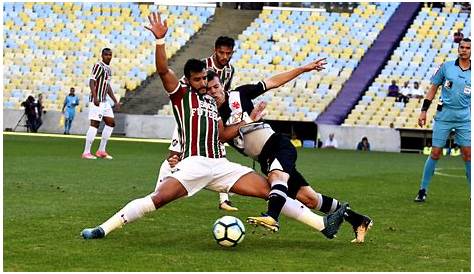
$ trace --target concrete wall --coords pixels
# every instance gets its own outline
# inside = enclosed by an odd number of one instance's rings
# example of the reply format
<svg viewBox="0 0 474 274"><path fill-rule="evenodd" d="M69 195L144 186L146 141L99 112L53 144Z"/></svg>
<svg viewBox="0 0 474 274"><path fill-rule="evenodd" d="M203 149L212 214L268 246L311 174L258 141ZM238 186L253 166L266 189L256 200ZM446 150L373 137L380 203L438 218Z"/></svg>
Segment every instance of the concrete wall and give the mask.
<svg viewBox="0 0 474 274"><path fill-rule="evenodd" d="M401 143L400 132L394 129L386 128L364 127L345 127L330 125L318 125L318 131L322 141L324 142L330 133L334 133L340 149L356 149L357 144L363 136L367 137L373 151L381 151L400 152ZM145 138L171 139L175 125L174 116L150 115L142 115L120 114L120 119L124 119L124 132L126 137ZM38 132L55 133L63 133L64 128L59 124L62 112L50 111L43 115L43 124ZM84 135L89 127L88 112L77 113L72 125L71 133L74 134ZM23 110L3 110L3 129L14 127L23 113ZM16 131L26 131L25 127L18 127Z"/></svg>
<svg viewBox="0 0 474 274"><path fill-rule="evenodd" d="M340 149L350 149L355 150L358 144L364 136L367 137L372 151L377 151L400 152L401 144L400 132L394 129L390 128L362 127L349 127L333 125L318 125L318 131L323 142L327 139L330 133L334 133L334 137L337 141Z"/></svg>
<svg viewBox="0 0 474 274"><path fill-rule="evenodd" d="M115 114L116 118L124 119L125 127L124 132L126 137L145 138L171 139L175 125L174 116L148 115ZM49 133L57 133L62 134L64 131L64 125L60 125L60 120L63 114L57 111L49 111L42 116L43 123L38 132ZM89 126L88 112L76 113L71 129L71 134L85 135ZM5 109L3 112L3 130L8 128L13 129L21 117L24 112L23 110L15 110ZM25 132L27 128L20 126L15 130L21 132ZM26 116L20 124L24 125L26 121ZM119 124L117 120L115 124Z"/></svg>
<svg viewBox="0 0 474 274"><path fill-rule="evenodd" d="M173 116L152 115L132 115L128 114L130 115L126 115L125 122L125 134L127 137L148 138L171 139L172 135L175 125L175 121Z"/></svg>

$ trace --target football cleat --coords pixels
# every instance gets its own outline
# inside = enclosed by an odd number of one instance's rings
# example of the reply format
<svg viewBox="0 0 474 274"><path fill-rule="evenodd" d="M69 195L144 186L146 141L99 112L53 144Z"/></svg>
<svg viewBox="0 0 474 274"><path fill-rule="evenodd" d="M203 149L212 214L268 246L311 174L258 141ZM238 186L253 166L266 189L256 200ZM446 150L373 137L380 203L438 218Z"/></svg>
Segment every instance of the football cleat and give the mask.
<svg viewBox="0 0 474 274"><path fill-rule="evenodd" d="M367 216L363 216L363 217L359 225L353 225L353 229L355 234L355 239L350 242L357 243L363 243L365 239L365 237L369 229L371 229L373 225L373 223L372 219Z"/></svg>
<svg viewBox="0 0 474 274"><path fill-rule="evenodd" d="M100 151L98 150L95 155L100 158L107 159L111 160L112 159L114 158L105 151Z"/></svg>
<svg viewBox="0 0 474 274"><path fill-rule="evenodd" d="M105 233L103 229L99 226L94 228L89 228L85 229L81 232L81 236L85 239L98 239L103 238L105 237Z"/></svg>
<svg viewBox="0 0 474 274"><path fill-rule="evenodd" d="M417 195L414 200L416 202L425 202L426 198L427 198L427 194L425 189L420 189Z"/></svg>
<svg viewBox="0 0 474 274"><path fill-rule="evenodd" d="M222 209L228 211L238 211L238 208L234 207L230 201L227 200L219 204L219 209Z"/></svg>
<svg viewBox="0 0 474 274"><path fill-rule="evenodd" d="M250 224L263 226L264 227L269 230L273 232L278 232L279 228L279 223L272 217L268 215L264 214L261 215L263 216L257 217L248 217L246 221Z"/></svg>
<svg viewBox="0 0 474 274"><path fill-rule="evenodd" d="M320 232L323 233L328 239L332 239L337 236L336 235L340 227L344 220L344 215L348 206L348 203L343 203L339 209L332 213L327 215L328 216L324 216L324 222L325 228Z"/></svg>
<svg viewBox="0 0 474 274"><path fill-rule="evenodd" d="M89 159L94 160L98 158L96 157L90 153L83 153L81 157L84 159Z"/></svg>

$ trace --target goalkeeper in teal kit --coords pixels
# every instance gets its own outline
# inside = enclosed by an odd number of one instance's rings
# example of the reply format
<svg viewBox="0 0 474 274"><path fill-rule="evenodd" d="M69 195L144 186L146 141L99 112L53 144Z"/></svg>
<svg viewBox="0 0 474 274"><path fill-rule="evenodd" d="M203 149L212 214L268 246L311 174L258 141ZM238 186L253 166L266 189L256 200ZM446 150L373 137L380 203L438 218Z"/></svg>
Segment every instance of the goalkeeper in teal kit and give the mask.
<svg viewBox="0 0 474 274"><path fill-rule="evenodd" d="M424 202L427 196L427 190L436 167L437 162L442 153L442 150L451 131L455 131L455 141L461 148L469 187L470 189L471 157L471 92L471 43L470 39L466 38L459 43L458 50L458 59L443 63L431 79L431 87L425 97L419 118L417 123L422 127L426 122L426 113L434 97L439 86L442 86L440 101L438 105L433 128L432 147L431 155L428 158L425 163L419 192L415 199L416 202Z"/></svg>

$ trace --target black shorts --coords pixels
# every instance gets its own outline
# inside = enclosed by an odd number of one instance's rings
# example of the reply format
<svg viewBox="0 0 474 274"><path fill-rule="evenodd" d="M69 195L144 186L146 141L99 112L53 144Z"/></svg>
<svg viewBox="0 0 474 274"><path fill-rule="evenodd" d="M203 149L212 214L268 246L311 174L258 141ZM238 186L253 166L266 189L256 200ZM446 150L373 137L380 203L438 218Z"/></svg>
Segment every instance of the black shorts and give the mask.
<svg viewBox="0 0 474 274"><path fill-rule="evenodd" d="M281 166L280 170L290 175L288 182L288 197L295 198L300 187L309 185L302 175L296 170L297 151L290 141L290 139L278 133L274 133L269 139L264 146L258 158L261 167L261 171L266 175L270 172L270 168L275 159L277 159Z"/></svg>

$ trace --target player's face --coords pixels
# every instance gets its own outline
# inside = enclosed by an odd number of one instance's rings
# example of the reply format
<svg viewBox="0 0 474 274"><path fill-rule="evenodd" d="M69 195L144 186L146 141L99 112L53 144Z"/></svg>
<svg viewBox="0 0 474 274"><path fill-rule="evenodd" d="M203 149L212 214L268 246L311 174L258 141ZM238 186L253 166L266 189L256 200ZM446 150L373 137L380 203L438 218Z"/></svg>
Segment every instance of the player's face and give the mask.
<svg viewBox="0 0 474 274"><path fill-rule="evenodd" d="M225 46L221 46L217 48L215 48L215 57L218 64L218 65L222 67L228 64L232 57L233 53L233 48L232 48Z"/></svg>
<svg viewBox="0 0 474 274"><path fill-rule="evenodd" d="M102 60L105 64L109 65L112 58L112 51L104 51L102 55Z"/></svg>
<svg viewBox="0 0 474 274"><path fill-rule="evenodd" d="M74 95L75 91L74 88L71 88L70 90L70 94L73 95Z"/></svg>
<svg viewBox="0 0 474 274"><path fill-rule="evenodd" d="M462 59L466 60L470 59L471 53L471 43L469 42L461 41L459 45L458 51L459 55L459 58Z"/></svg>
<svg viewBox="0 0 474 274"><path fill-rule="evenodd" d="M200 72L191 72L191 74L188 80L188 81L192 88L193 88L199 92L201 94L202 94L206 93L207 81L207 77L206 79L207 74L205 70L204 69Z"/></svg>
<svg viewBox="0 0 474 274"><path fill-rule="evenodd" d="M223 87L218 77L214 77L214 79L208 82L207 91L208 95L209 95L215 99L218 107L219 107L224 103L225 99L225 97Z"/></svg>

